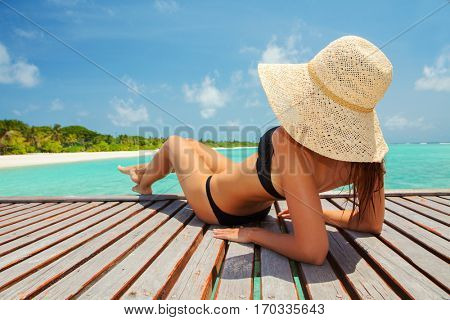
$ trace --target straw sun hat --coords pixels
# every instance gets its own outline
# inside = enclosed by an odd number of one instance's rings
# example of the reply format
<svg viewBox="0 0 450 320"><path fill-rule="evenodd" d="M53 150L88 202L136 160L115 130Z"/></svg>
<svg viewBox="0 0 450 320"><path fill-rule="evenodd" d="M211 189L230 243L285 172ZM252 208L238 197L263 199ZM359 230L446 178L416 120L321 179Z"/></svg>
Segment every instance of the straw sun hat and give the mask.
<svg viewBox="0 0 450 320"><path fill-rule="evenodd" d="M386 56L372 43L360 37L354 36L344 36L332 42L323 49L309 63L297 64L258 64L258 74L270 105L281 124L291 137L302 145L322 155L336 160L356 162L381 162L388 149L380 128L378 118L374 108L389 86L392 76L392 65Z"/></svg>

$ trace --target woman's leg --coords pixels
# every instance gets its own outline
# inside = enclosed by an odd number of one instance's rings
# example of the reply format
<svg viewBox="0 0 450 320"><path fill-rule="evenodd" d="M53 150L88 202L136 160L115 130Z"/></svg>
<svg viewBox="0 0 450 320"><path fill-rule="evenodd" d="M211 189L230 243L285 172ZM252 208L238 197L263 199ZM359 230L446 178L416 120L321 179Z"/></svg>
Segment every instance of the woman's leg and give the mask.
<svg viewBox="0 0 450 320"><path fill-rule="evenodd" d="M196 170L204 169L208 172L217 173L223 171L233 163L230 159L211 148L193 139L188 139L176 136L171 136L162 146L154 156L150 163L146 165L146 170L139 175L139 182L134 191L147 194L151 192L151 185L164 177L169 173L175 171L179 175L194 170L195 157L200 157L202 161L198 164L205 168L197 167ZM178 171L173 166L174 161Z"/></svg>
<svg viewBox="0 0 450 320"><path fill-rule="evenodd" d="M209 203L205 190L205 185L207 177L213 174L225 170L228 166L233 164L231 160L221 154L197 141L176 136L171 136L164 144L152 160L142 178L138 186L136 186L136 191L151 192L151 184L168 174L172 168L175 170L182 189L190 205L200 219L209 224L217 224L218 222L210 207Z"/></svg>

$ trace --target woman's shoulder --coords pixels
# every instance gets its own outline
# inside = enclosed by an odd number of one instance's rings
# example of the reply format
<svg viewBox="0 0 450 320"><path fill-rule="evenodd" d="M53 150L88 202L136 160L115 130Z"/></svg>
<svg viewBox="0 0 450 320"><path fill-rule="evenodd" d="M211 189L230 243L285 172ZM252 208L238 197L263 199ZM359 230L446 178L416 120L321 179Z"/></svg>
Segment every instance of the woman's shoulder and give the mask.
<svg viewBox="0 0 450 320"><path fill-rule="evenodd" d="M273 132L272 139L272 143L276 154L277 150L282 152L288 150L293 151L298 154L311 154L311 150L310 150L304 146L299 142L293 139L285 129L281 125Z"/></svg>

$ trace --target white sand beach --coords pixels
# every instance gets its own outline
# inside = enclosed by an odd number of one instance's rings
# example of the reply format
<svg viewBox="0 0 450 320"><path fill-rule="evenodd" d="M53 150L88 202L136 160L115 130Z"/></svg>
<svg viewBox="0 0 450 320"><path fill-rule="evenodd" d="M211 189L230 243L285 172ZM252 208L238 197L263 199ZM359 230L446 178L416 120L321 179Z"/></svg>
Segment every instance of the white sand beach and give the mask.
<svg viewBox="0 0 450 320"><path fill-rule="evenodd" d="M77 162L97 160L119 158L128 158L152 155L157 151L155 150L146 151L142 150L140 151L127 151L105 152L88 152L66 153L39 153L19 155L6 155L0 156L0 169L4 168L8 168L28 166L39 165L63 163Z"/></svg>

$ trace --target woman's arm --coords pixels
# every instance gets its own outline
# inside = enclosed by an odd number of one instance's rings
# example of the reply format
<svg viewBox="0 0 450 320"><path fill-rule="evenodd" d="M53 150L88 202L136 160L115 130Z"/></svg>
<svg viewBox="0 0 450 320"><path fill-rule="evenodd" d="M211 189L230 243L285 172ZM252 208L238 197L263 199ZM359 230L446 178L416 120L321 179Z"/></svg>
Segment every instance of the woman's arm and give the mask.
<svg viewBox="0 0 450 320"><path fill-rule="evenodd" d="M299 251L299 247L295 242L296 240L294 235L288 234L277 233L258 227L246 227L244 228L236 228L214 229L214 237L221 239L244 243L254 243L266 248L270 249L280 254L295 260L313 264L321 264L323 261L314 254Z"/></svg>
<svg viewBox="0 0 450 320"><path fill-rule="evenodd" d="M347 202L347 207L342 210L337 209L335 210L323 210L324 218L326 223L339 227L362 232L367 232L376 234L380 234L382 229L382 224L384 220L385 203L384 202L384 189L382 188L378 191L374 192L373 201L374 206L371 204L367 207L362 215L359 211L358 207L355 208L355 211L352 216L352 210L347 208L353 206L351 201ZM289 208L277 214L279 217L285 219L290 219L291 217ZM359 222L360 217L361 221Z"/></svg>

